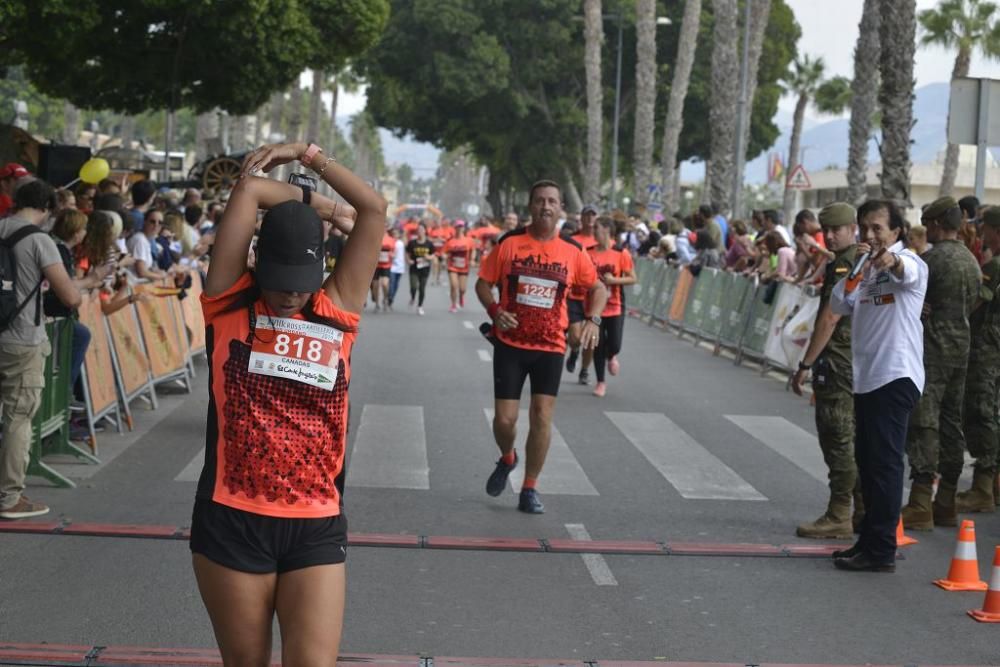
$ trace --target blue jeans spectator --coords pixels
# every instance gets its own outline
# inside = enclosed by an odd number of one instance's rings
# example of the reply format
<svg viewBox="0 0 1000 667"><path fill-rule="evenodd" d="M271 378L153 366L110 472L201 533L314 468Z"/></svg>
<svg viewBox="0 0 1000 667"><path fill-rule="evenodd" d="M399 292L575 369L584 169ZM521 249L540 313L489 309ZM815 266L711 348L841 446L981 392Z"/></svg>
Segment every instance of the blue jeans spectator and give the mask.
<svg viewBox="0 0 1000 667"><path fill-rule="evenodd" d="M394 303L394 299L397 292L402 275L402 273L390 272L390 281L388 297L388 301L391 306Z"/></svg>
<svg viewBox="0 0 1000 667"><path fill-rule="evenodd" d="M75 387L81 375L85 354L91 339L91 332L87 327L78 321L74 321L72 340L71 375L71 387Z"/></svg>

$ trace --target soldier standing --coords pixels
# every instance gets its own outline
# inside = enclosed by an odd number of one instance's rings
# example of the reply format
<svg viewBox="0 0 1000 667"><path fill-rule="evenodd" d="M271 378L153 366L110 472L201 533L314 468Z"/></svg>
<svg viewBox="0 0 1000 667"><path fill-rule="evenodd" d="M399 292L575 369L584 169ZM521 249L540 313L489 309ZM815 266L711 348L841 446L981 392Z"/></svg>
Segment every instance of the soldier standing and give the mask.
<svg viewBox="0 0 1000 667"><path fill-rule="evenodd" d="M922 256L929 269L928 284L923 309L925 386L923 394L910 419L906 450L910 465L912 484L908 504L901 510L905 526L918 530L932 530L934 526L956 526L955 493L963 462L965 440L962 429L962 409L970 342L969 317L980 293L981 273L974 256L958 238L963 214L953 197L940 197L923 212L922 221L933 248ZM933 483L936 471L942 474L932 506Z"/></svg>
<svg viewBox="0 0 1000 667"><path fill-rule="evenodd" d="M796 394L802 395L802 383L811 369L816 409L815 418L820 447L829 470L828 474L830 495L826 512L816 520L797 526L796 535L807 538L850 539L865 511L857 483L857 470L854 458L854 403L852 381L851 318L833 313L829 305L830 295L835 284L850 272L856 260L856 211L851 205L838 202L826 206L819 212L819 222L825 237L827 248L835 253L835 258L827 264L821 294L820 306L812 336L798 370L792 378L792 387ZM852 521L852 494L855 502Z"/></svg>
<svg viewBox="0 0 1000 667"><path fill-rule="evenodd" d="M958 512L994 512L997 499L995 489L997 478L998 435L997 421L998 399L1000 395L1000 290L1000 208L993 207L987 210L983 217L983 248L993 256L982 268L983 280L981 295L982 302L971 316L971 345L965 389L963 427L969 452L976 459L972 485L969 490L957 494L956 507Z"/></svg>

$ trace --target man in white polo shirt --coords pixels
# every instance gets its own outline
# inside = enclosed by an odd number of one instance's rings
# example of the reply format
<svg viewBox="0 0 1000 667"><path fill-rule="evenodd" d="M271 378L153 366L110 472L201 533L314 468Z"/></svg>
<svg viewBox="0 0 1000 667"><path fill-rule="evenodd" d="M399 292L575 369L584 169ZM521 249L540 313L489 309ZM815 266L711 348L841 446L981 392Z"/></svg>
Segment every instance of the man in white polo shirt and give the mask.
<svg viewBox="0 0 1000 667"><path fill-rule="evenodd" d="M863 204L858 211L862 239L857 248L858 257L867 259L861 271L851 273L836 284L831 297L831 308L834 313L852 317L853 388L856 424L855 454L866 513L861 523L858 541L851 548L833 553L837 568L850 571L894 572L895 568L896 530L900 515L903 484L905 443L909 419L924 387L922 307L927 286L928 270L924 262L905 246L905 220L893 202L874 200Z"/></svg>

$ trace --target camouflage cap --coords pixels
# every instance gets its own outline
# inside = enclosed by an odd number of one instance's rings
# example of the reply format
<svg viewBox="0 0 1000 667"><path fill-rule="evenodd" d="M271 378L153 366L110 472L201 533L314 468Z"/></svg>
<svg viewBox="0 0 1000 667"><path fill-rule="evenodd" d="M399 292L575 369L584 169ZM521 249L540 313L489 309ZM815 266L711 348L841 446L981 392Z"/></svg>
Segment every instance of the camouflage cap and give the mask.
<svg viewBox="0 0 1000 667"><path fill-rule="evenodd" d="M960 208L957 202L952 196L943 196L933 201L922 213L921 220L936 220L950 210Z"/></svg>
<svg viewBox="0 0 1000 667"><path fill-rule="evenodd" d="M819 224L824 227L839 227L856 224L856 211L854 207L844 202L835 202L825 206L819 211L818 220Z"/></svg>
<svg viewBox="0 0 1000 667"><path fill-rule="evenodd" d="M996 227L1000 228L1000 207L995 206L991 206L983 213L982 220L984 224L992 227Z"/></svg>

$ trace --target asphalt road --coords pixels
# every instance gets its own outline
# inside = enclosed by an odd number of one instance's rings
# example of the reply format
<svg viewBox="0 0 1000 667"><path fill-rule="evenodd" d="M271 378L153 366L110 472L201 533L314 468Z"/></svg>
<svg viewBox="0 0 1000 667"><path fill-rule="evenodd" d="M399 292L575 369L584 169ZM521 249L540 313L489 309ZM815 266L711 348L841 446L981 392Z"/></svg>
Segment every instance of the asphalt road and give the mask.
<svg viewBox="0 0 1000 667"><path fill-rule="evenodd" d="M720 543L811 544L793 537L796 523L819 516L826 500L809 402L786 392L783 383L636 320L627 321L621 376L610 378L607 398L598 399L566 373L555 418L557 444L539 486L547 511L539 517L518 513L514 491L492 499L482 491L496 455L486 411L492 407L490 348L475 329L485 317L477 304L449 315L445 288L431 287L425 318L409 310L402 294L395 313L366 314L354 356L347 510L352 532L406 535ZM930 584L947 573L955 531L938 529L907 549L894 575L837 572L827 559L714 556L603 555L352 547L343 652L508 658L853 664L999 664L1000 627L972 622L964 611L982 606L982 593L946 593ZM189 552L184 541L0 533L0 641L210 648L215 642L191 574ZM33 479L29 494L53 506L52 518L78 522L188 526L204 436L207 373L202 362L193 395L170 393L156 412L136 409L137 433L101 436L102 466L60 463L59 468L79 480L79 488L63 491ZM1000 540L1000 518L976 516L981 574L988 580L993 548Z"/></svg>

